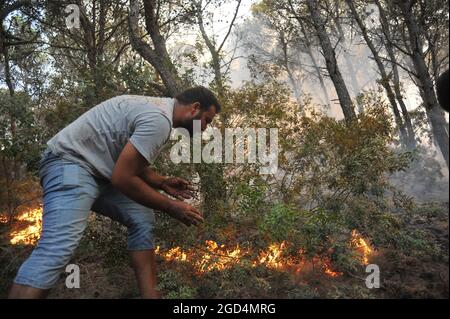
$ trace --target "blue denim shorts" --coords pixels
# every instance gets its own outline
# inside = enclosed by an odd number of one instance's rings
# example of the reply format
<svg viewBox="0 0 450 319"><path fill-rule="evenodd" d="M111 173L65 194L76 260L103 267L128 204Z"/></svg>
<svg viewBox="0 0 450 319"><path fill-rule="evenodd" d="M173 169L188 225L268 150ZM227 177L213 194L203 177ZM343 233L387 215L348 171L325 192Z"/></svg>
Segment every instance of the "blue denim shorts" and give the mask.
<svg viewBox="0 0 450 319"><path fill-rule="evenodd" d="M67 265L80 241L87 224L88 217L91 210L106 216L126 226L128 230L128 249L132 251L139 250L149 250L154 248L153 231L155 218L153 210L135 202L118 191L109 183L95 177L80 165L61 158L47 150L43 155L40 165L40 171L41 185L43 189L43 224L40 240L28 259L22 264L14 281L15 283L42 289L50 289L55 285L63 269Z"/></svg>

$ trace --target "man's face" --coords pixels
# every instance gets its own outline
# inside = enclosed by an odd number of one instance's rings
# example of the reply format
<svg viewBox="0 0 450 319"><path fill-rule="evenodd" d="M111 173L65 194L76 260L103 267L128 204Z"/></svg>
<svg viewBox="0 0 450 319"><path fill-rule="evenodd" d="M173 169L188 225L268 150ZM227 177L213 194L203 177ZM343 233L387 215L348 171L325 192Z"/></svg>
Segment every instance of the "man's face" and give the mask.
<svg viewBox="0 0 450 319"><path fill-rule="evenodd" d="M185 118L181 126L189 131L191 137L193 137L193 120L197 120L201 121L201 131L203 132L207 127L213 120L216 114L216 110L215 106L209 107L206 111L202 111L199 103L194 103L189 106L186 113Z"/></svg>

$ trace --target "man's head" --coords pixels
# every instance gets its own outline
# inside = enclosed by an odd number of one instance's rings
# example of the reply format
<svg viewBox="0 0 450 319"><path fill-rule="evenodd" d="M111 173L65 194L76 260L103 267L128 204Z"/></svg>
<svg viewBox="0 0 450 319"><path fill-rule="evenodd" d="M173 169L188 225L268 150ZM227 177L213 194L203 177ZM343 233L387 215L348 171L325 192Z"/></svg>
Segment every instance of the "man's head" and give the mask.
<svg viewBox="0 0 450 319"><path fill-rule="evenodd" d="M447 70L438 78L437 83L437 93L439 101L443 109L449 112L449 105L450 107L449 98L449 70Z"/></svg>
<svg viewBox="0 0 450 319"><path fill-rule="evenodd" d="M215 115L221 111L221 106L215 95L209 90L203 87L194 87L181 93L175 97L177 101L174 111L173 124L174 122L174 128L181 127L187 129L192 137L193 133L193 120L201 120L201 128L203 132L208 126L207 125L211 123Z"/></svg>

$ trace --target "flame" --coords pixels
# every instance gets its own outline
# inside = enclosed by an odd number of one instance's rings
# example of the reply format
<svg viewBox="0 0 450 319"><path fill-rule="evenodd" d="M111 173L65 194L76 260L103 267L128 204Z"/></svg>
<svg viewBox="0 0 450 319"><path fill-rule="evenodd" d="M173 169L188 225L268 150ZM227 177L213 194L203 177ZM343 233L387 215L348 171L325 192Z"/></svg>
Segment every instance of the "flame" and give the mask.
<svg viewBox="0 0 450 319"><path fill-rule="evenodd" d="M251 255L249 250L245 251L237 245L231 249L227 249L224 245L220 245L214 241L209 240L205 242L205 247L196 247L185 252L179 247L172 248L163 253L159 246L155 252L160 255L167 261L181 261L191 263L199 273L204 273L215 270L224 270L233 266L241 263L243 259ZM297 256L293 257L286 256L285 252L290 243L284 240L283 242L270 244L266 250L260 251L256 259L250 263L254 267L261 265L271 269L294 269L297 273L302 271L305 264L304 257L304 252L300 249ZM369 258L373 251L365 239L355 230L352 233L351 243L362 256L361 261L365 266L369 263ZM334 271L332 261L328 258L315 257L312 262L319 266L325 275L334 278L342 276L342 272Z"/></svg>
<svg viewBox="0 0 450 319"><path fill-rule="evenodd" d="M332 268L325 267L324 272L327 275L334 278L342 276L344 274L341 272L337 272L331 269Z"/></svg>
<svg viewBox="0 0 450 319"><path fill-rule="evenodd" d="M363 237L355 230L352 231L352 235L351 243L361 255L363 265L368 265L369 263L369 258L370 256L373 252L373 250Z"/></svg>
<svg viewBox="0 0 450 319"><path fill-rule="evenodd" d="M342 276L343 274L342 272L338 272L333 270L332 268L331 261L327 260L326 259L323 263L323 271L326 275L334 278Z"/></svg>
<svg viewBox="0 0 450 319"><path fill-rule="evenodd" d="M206 243L206 248L203 253L201 257L195 265L200 272L206 272L216 270L224 270L233 266L234 265L239 264L242 258L246 253L237 244L233 249L228 249L223 245L219 246L216 242L209 240Z"/></svg>
<svg viewBox="0 0 450 319"><path fill-rule="evenodd" d="M259 260L253 263L254 266L259 265L257 264L265 265L269 268L275 269L279 269L286 265L282 258L283 252L288 244L284 241L280 243L274 243L268 246L268 250L260 252L259 256Z"/></svg>
<svg viewBox="0 0 450 319"><path fill-rule="evenodd" d="M159 246L156 248L155 252L167 261L184 262L188 262L194 266L198 273L204 273L216 270L221 271L241 263L246 258L254 268L261 265L271 269L293 269L297 272L301 272L304 265L304 252L300 249L297 256L292 257L285 253L290 244L287 240L280 243L272 243L265 250L261 250L254 261L250 259L251 251L242 249L239 245L229 248L224 245L220 245L216 242L211 240L207 240L204 247L195 247L185 251L180 247L174 247L163 252ZM16 223L9 235L11 244L16 245L20 244L25 245L35 245L39 239L42 227L42 208L36 208L25 212L15 218ZM361 263L365 265L369 264L369 258L373 252L373 250L366 240L362 237L358 231L353 230L351 234L351 244L361 256ZM344 274L340 272L334 271L331 260L327 258L314 257L313 263L321 265L322 272L330 277L338 277ZM8 219L4 216L0 215L0 223L6 223Z"/></svg>
<svg viewBox="0 0 450 319"><path fill-rule="evenodd" d="M167 253L162 254L164 258L168 261L181 261L183 262L187 260L187 255L185 252L184 253L180 247L175 247L166 252ZM156 254L161 254L160 247L158 246L155 251Z"/></svg>
<svg viewBox="0 0 450 319"><path fill-rule="evenodd" d="M215 241L207 240L209 241L205 241L206 247L204 248L191 249L185 252L179 247L172 248L165 252L162 252L159 246L156 248L155 252L163 257L167 261L172 261L185 262L189 260L194 266L199 273L203 273L215 270L224 270L231 267L236 264L240 263L241 259L246 253L237 245L234 249L227 249L224 244L219 246Z"/></svg>
<svg viewBox="0 0 450 319"><path fill-rule="evenodd" d="M0 215L0 224L4 224L8 223L8 219L7 216L3 215Z"/></svg>
<svg viewBox="0 0 450 319"><path fill-rule="evenodd" d="M15 218L18 222L13 229L10 234L10 242L12 245L16 245L20 244L25 245L35 245L40 237L42 226L42 208L35 208L24 213ZM24 229L22 226L25 225Z"/></svg>
<svg viewBox="0 0 450 319"><path fill-rule="evenodd" d="M217 270L221 271L238 264L241 264L244 258L248 258L250 251L241 249L238 245L231 249L227 249L224 245L220 245L213 241L209 240L205 242L205 247L198 247L184 251L179 247L174 247L162 253L160 246L158 246L155 252L167 261L188 262L193 265L199 274ZM290 243L283 241L283 242L270 244L266 250L260 251L256 259L251 262L252 267L256 267L260 265L271 269L282 270L291 269L298 273L302 271L304 264L304 253L300 249L297 257L288 257L283 255ZM331 277L339 277L344 273L333 271L331 262L327 259L322 259L315 257L314 263L319 264L324 274Z"/></svg>

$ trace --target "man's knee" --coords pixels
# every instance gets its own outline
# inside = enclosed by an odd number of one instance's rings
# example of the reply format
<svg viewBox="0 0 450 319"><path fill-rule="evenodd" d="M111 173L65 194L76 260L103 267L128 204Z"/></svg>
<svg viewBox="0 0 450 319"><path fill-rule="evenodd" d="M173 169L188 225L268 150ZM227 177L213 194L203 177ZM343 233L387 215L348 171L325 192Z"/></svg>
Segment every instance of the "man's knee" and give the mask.
<svg viewBox="0 0 450 319"><path fill-rule="evenodd" d="M147 219L134 220L128 228L128 250L132 251L143 250L147 250L154 249L154 239L153 234L154 222L152 218L145 218Z"/></svg>

